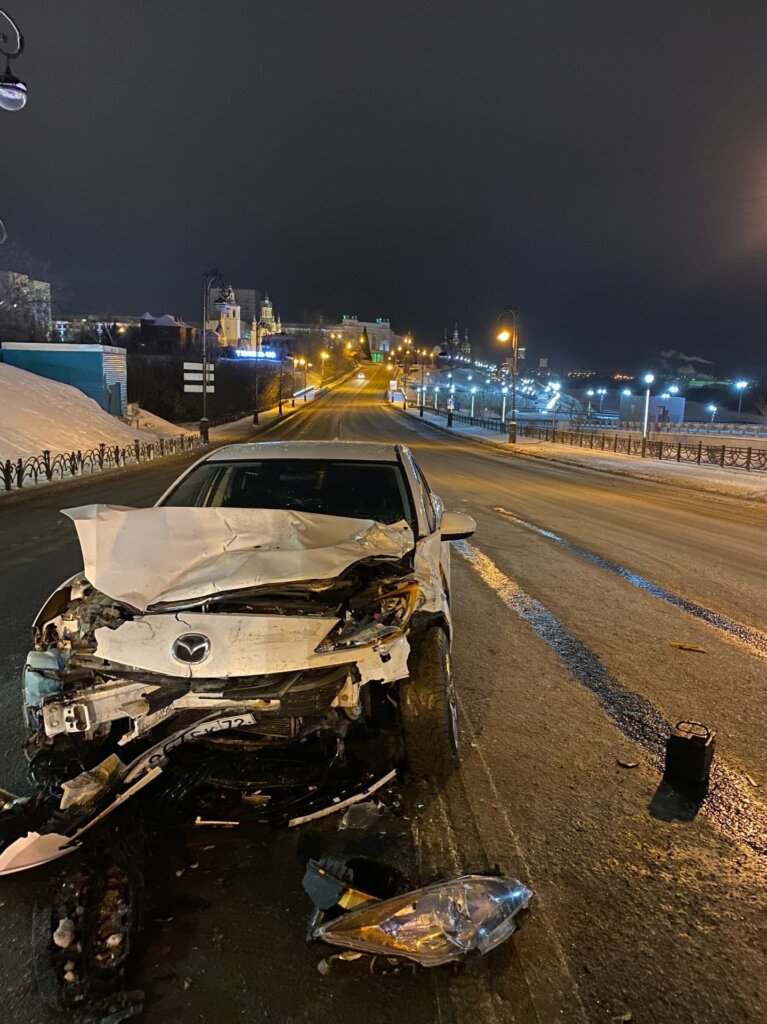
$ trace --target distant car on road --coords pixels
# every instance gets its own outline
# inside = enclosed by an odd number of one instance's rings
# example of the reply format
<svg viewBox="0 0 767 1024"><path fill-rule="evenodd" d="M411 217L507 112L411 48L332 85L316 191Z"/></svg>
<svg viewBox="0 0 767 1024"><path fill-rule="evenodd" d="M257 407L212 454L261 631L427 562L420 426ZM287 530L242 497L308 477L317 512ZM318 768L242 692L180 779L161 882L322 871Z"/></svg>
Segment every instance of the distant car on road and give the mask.
<svg viewBox="0 0 767 1024"><path fill-rule="evenodd" d="M365 380L366 378L366 374L365 376L364 372L360 371L357 375L357 379L360 380Z"/></svg>

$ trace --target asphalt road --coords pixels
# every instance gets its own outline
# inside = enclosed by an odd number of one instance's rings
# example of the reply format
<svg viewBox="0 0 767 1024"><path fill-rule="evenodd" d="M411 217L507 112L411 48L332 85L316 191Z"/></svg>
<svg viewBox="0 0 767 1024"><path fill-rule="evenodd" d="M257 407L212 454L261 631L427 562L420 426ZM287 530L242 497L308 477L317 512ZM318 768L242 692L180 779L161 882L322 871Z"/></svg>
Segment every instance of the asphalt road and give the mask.
<svg viewBox="0 0 767 1024"><path fill-rule="evenodd" d="M608 1021L737 1023L767 1020L764 964L767 960L767 759L764 687L767 645L765 510L743 503L531 459L493 454L411 420L381 401L387 373L370 369L367 382L351 381L311 408L260 435L265 439L333 438L408 443L448 508L466 510L478 520L477 535L453 555L454 661L462 713L464 760L460 774L435 801L420 809L400 842L403 860L417 877L497 866L524 879L537 894L531 919L517 937L470 972L437 971L376 976L359 963L336 964L325 978L315 968L324 952L303 942L306 911L292 833L199 833L169 853L168 891L182 909L187 898L202 895L207 907L175 912L151 940L141 982L151 997L143 1020L319 1022ZM50 589L79 566L74 530L57 509L95 501L149 505L177 473L184 459L135 472L79 482L0 507L3 554L0 752L3 785L20 786L18 683L32 617ZM36 1003L29 968L29 910L43 872L0 881L3 921L0 966L7 1024L31 1024L55 1019ZM661 784L660 759L666 721L697 720L717 729L717 770L710 795L699 809L679 801ZM679 642L702 647L704 654L671 646Z"/></svg>

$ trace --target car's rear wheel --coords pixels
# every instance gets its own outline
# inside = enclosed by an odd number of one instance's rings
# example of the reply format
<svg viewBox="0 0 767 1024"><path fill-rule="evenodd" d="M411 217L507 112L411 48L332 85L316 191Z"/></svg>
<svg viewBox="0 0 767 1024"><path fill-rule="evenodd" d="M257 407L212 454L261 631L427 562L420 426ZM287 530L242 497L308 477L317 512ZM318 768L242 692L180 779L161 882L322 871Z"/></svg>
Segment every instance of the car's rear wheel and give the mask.
<svg viewBox="0 0 767 1024"><path fill-rule="evenodd" d="M400 685L400 710L408 762L412 775L441 784L448 779L459 763L459 734L456 697L452 677L448 636L441 627L434 627L426 632L411 654L410 667L410 679Z"/></svg>

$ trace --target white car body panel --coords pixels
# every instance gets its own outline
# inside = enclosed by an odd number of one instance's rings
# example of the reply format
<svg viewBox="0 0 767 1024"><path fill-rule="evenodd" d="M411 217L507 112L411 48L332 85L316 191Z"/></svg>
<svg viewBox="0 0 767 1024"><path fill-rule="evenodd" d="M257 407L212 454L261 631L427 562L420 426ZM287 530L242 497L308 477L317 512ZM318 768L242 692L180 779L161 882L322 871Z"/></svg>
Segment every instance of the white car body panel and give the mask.
<svg viewBox="0 0 767 1024"><path fill-rule="evenodd" d="M405 521L388 526L369 520L279 510L181 507L158 507L135 509L106 505L89 505L63 511L75 522L82 550L85 574L90 583L104 594L143 612L152 604L195 600L220 593L271 584L335 578L355 562L374 557L402 558L415 545L412 531Z"/></svg>

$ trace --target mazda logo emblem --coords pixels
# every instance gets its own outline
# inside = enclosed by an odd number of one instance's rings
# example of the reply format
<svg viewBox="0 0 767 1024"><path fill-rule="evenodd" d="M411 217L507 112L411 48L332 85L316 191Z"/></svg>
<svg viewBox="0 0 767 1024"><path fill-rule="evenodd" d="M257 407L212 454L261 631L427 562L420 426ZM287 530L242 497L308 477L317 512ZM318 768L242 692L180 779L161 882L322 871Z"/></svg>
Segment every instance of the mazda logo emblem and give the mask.
<svg viewBox="0 0 767 1024"><path fill-rule="evenodd" d="M172 655L178 661L190 665L200 664L206 659L210 651L210 639L202 634L194 633L180 635L175 641L172 648Z"/></svg>

